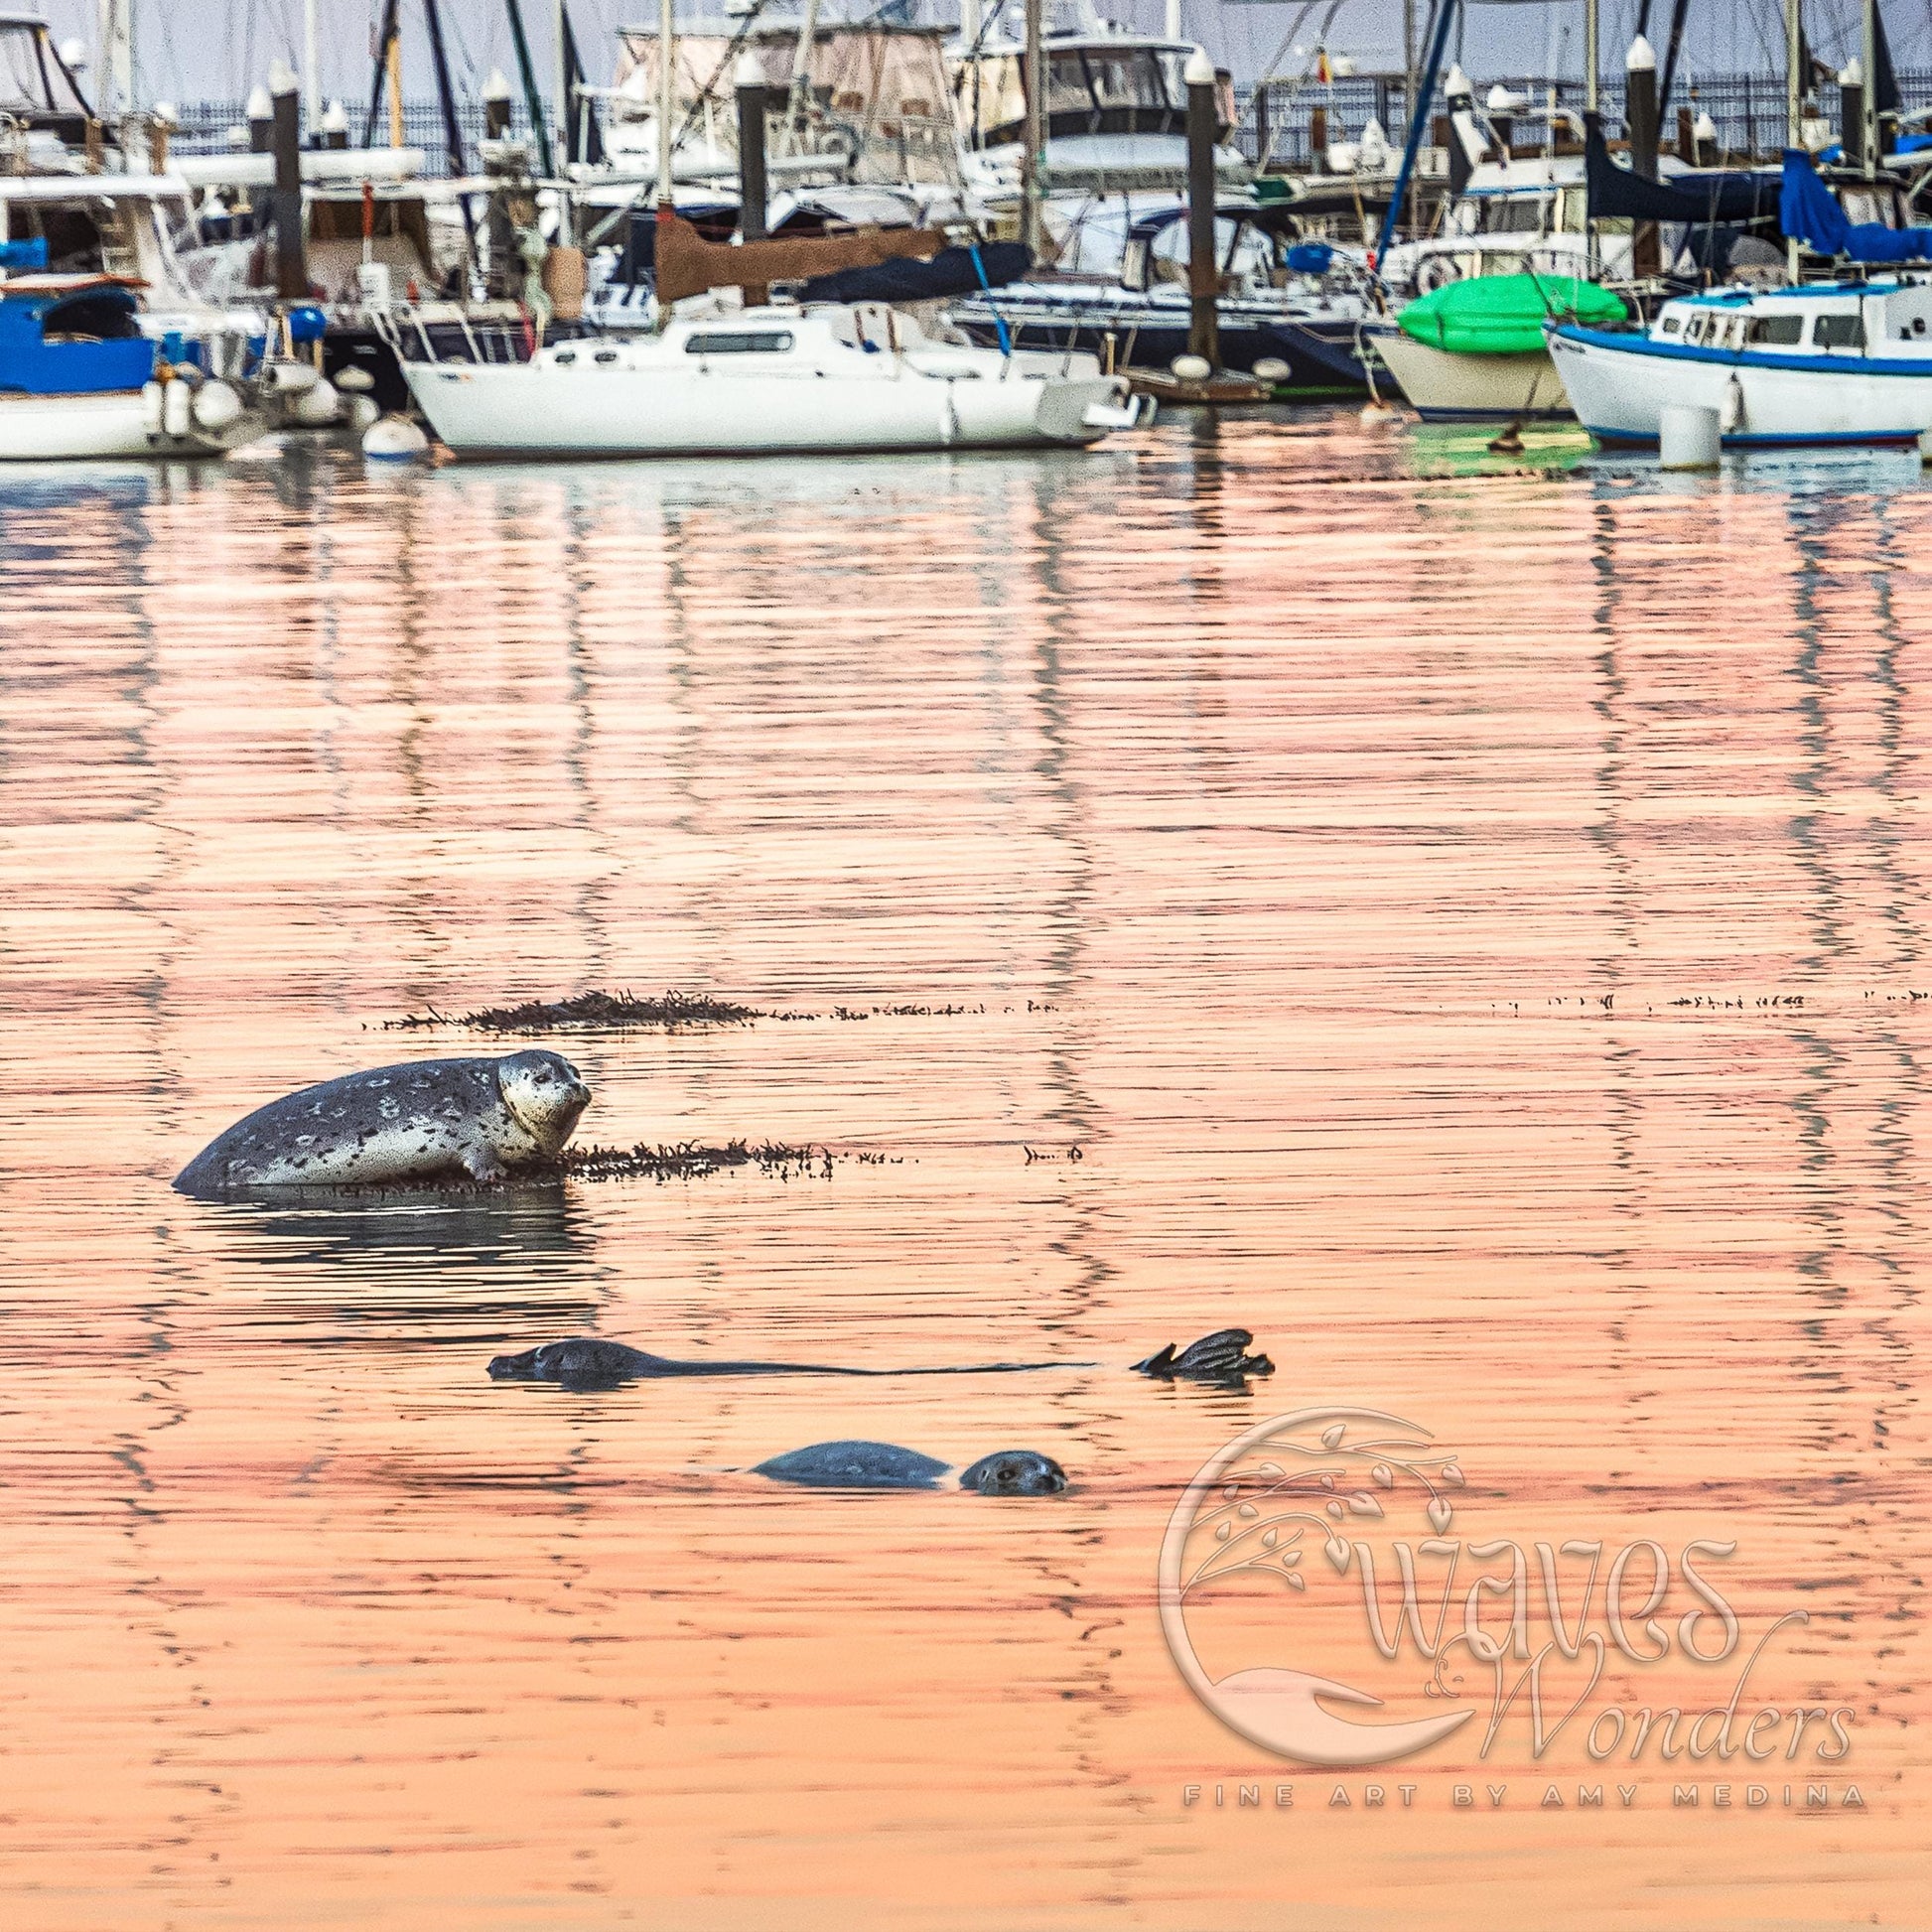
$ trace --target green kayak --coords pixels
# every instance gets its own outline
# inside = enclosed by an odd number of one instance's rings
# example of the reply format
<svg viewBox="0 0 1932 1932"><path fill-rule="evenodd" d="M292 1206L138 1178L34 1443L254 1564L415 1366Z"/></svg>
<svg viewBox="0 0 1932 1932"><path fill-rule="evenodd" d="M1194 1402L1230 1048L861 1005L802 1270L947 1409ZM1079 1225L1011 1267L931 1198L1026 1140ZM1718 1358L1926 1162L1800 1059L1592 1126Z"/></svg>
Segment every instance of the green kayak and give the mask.
<svg viewBox="0 0 1932 1932"><path fill-rule="evenodd" d="M1452 353L1517 354L1536 352L1543 347L1542 324L1553 314L1594 326L1626 321L1629 312L1619 296L1593 283L1577 278L1523 273L1479 277L1451 282L1406 306L1397 320L1402 331L1414 340Z"/></svg>

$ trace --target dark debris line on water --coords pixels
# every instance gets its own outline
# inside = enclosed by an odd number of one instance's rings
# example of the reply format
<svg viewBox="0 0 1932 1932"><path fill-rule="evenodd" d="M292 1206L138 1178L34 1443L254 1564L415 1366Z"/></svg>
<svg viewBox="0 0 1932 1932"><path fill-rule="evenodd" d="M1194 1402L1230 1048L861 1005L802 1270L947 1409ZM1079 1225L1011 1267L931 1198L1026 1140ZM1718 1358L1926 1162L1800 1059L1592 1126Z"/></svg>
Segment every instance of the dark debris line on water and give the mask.
<svg viewBox="0 0 1932 1932"><path fill-rule="evenodd" d="M652 999L625 991L616 994L593 990L562 1001L528 1001L505 1007L487 1008L453 1016L434 1010L384 1023L384 1030L421 1030L451 1026L500 1033L540 1033L572 1028L679 1027L684 1026L745 1024L757 1019L780 1016L738 1003L672 989Z"/></svg>
<svg viewBox="0 0 1932 1932"><path fill-rule="evenodd" d="M657 997L641 997L625 991L615 994L594 990L559 1001L535 1001L452 1015L430 1008L426 1013L383 1022L383 1031L415 1031L455 1027L486 1032L523 1034L655 1028L673 1032L682 1027L744 1025L759 1020L794 1022L828 1019L850 1022L875 1018L949 1017L987 1013L986 1005L897 1003L864 1008L836 1006L828 1013L775 1011L672 989ZM1045 1003L1027 1002L1029 1012L1052 1011Z"/></svg>
<svg viewBox="0 0 1932 1932"><path fill-rule="evenodd" d="M670 1147L639 1143L628 1149L594 1146L566 1149L555 1162L519 1171L519 1178L596 1180L640 1178L661 1180L702 1177L727 1170L752 1166L780 1178L816 1173L829 1178L834 1161L830 1148L769 1143L755 1146L735 1140L719 1147L688 1143Z"/></svg>

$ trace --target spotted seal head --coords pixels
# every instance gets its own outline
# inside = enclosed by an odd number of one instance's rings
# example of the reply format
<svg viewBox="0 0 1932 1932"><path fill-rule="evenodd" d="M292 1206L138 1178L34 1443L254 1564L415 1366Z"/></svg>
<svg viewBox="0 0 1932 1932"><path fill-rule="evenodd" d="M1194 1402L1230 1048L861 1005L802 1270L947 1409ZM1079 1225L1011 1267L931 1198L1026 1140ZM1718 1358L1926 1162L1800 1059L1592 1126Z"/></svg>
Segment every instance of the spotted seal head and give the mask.
<svg viewBox="0 0 1932 1932"><path fill-rule="evenodd" d="M1015 1496L1054 1494L1065 1490L1068 1480L1062 1467L1054 1459L1033 1450L1002 1450L982 1457L961 1472L959 1486L986 1495Z"/></svg>
<svg viewBox="0 0 1932 1932"><path fill-rule="evenodd" d="M173 1184L185 1194L216 1198L251 1189L399 1185L461 1177L493 1182L519 1168L558 1157L592 1096L573 1063L554 1052L534 1048L498 1059L472 1057L406 1062L350 1074L288 1095L253 1112L214 1140L182 1171Z"/></svg>
<svg viewBox="0 0 1932 1932"><path fill-rule="evenodd" d="M495 1061L497 1083L504 1107L528 1133L540 1159L555 1159L570 1138L592 1095L573 1062L548 1049L530 1049Z"/></svg>

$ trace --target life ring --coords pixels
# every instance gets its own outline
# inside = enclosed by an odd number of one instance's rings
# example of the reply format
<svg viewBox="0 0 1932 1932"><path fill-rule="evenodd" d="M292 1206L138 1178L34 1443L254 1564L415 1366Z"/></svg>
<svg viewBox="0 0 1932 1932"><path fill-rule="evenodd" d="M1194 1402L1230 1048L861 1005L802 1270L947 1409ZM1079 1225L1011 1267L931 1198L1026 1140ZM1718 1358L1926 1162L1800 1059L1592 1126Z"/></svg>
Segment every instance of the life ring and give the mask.
<svg viewBox="0 0 1932 1932"><path fill-rule="evenodd" d="M1462 276L1461 265L1454 257L1441 254L1425 256L1417 269L1416 286L1421 294L1430 294Z"/></svg>

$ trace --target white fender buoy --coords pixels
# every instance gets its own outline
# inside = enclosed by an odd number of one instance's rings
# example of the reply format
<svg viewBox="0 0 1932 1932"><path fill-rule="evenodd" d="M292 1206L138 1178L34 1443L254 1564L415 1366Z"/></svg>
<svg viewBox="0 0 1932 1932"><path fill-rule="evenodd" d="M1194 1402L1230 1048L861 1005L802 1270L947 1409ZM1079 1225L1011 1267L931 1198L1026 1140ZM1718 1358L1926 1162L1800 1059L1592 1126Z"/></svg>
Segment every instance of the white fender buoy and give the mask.
<svg viewBox="0 0 1932 1932"><path fill-rule="evenodd" d="M1394 427L1402 420L1401 413L1392 405L1378 398L1373 398L1360 410L1360 421L1365 427L1376 428Z"/></svg>
<svg viewBox="0 0 1932 1932"><path fill-rule="evenodd" d="M204 384L193 396L193 419L203 430L216 434L232 426L242 414L243 404L238 392L227 382L215 378Z"/></svg>
<svg viewBox="0 0 1932 1932"><path fill-rule="evenodd" d="M366 458L388 461L407 461L416 459L428 453L429 441L422 429L405 417L384 416L370 426L362 437L362 450Z"/></svg>
<svg viewBox="0 0 1932 1932"><path fill-rule="evenodd" d="M263 389L270 393L288 396L298 395L316 386L322 379L312 364L297 360L274 360L264 364L260 378Z"/></svg>
<svg viewBox="0 0 1932 1932"><path fill-rule="evenodd" d="M157 438L162 434L164 414L164 384L158 380L151 378L141 387L142 420L145 433L149 438Z"/></svg>
<svg viewBox="0 0 1932 1932"><path fill-rule="evenodd" d="M170 439L182 439L190 435L193 425L192 408L195 392L186 382L174 380L164 385L163 396L162 429Z"/></svg>
<svg viewBox="0 0 1932 1932"><path fill-rule="evenodd" d="M289 412L292 420L303 427L317 428L329 426L338 420L340 397L334 384L322 377L294 396Z"/></svg>
<svg viewBox="0 0 1932 1932"><path fill-rule="evenodd" d="M1212 373L1211 365L1206 358L1190 352L1183 352L1171 360L1170 369L1175 378L1184 383L1205 382Z"/></svg>
<svg viewBox="0 0 1932 1932"><path fill-rule="evenodd" d="M381 410L371 395L357 394L346 398L344 407L345 419L350 429L359 435L365 432L380 419Z"/></svg>
<svg viewBox="0 0 1932 1932"><path fill-rule="evenodd" d="M1256 379L1271 386L1279 385L1289 378L1291 371L1289 363L1278 357L1262 357L1254 363L1252 372Z"/></svg>
<svg viewBox="0 0 1932 1932"><path fill-rule="evenodd" d="M1664 470L1718 469L1721 456L1721 426L1719 410L1690 405L1666 403L1660 408L1659 459Z"/></svg>
<svg viewBox="0 0 1932 1932"><path fill-rule="evenodd" d="M374 387L374 377L367 369L352 365L340 370L333 379L336 387L343 392L355 395L365 395Z"/></svg>

